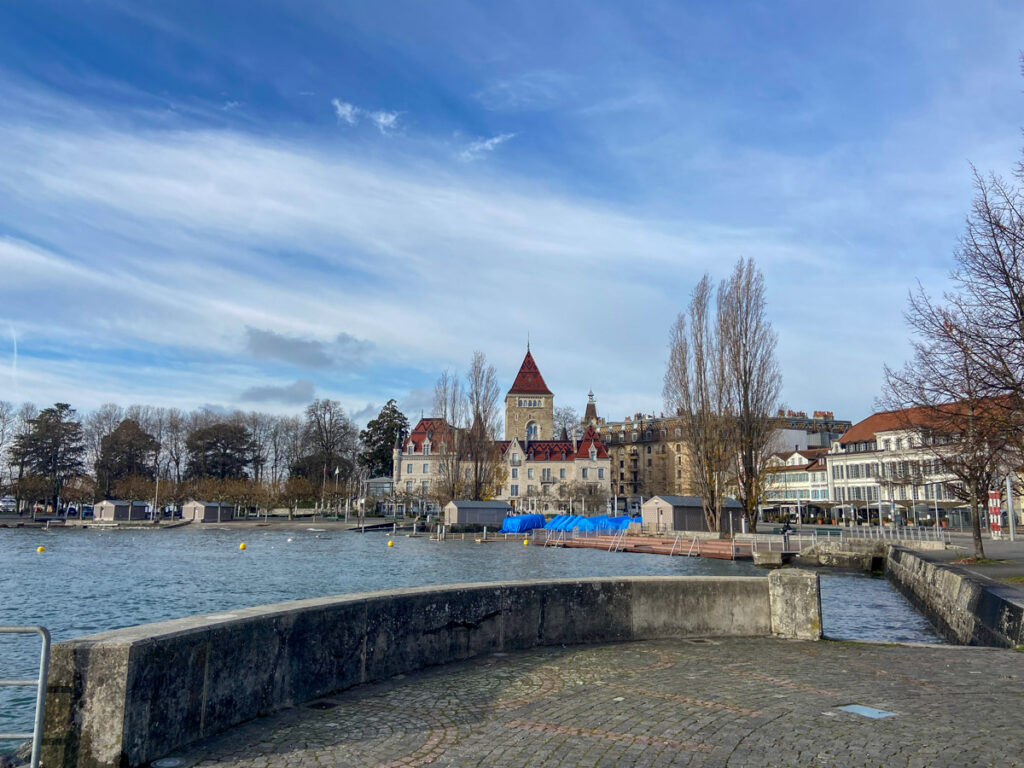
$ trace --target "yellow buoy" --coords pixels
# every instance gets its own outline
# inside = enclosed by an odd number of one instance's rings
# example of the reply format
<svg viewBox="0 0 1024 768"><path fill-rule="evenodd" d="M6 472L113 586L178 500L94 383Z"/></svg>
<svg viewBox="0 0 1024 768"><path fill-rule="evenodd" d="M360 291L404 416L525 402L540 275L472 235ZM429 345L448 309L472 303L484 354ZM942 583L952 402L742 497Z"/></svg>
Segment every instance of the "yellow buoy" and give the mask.
<svg viewBox="0 0 1024 768"><path fill-rule="evenodd" d="M245 550L246 548L246 544L243 542L239 544L239 550Z"/></svg>
<svg viewBox="0 0 1024 768"><path fill-rule="evenodd" d="M523 541L523 545L526 546L530 545L529 544L529 540L528 539L524 539Z"/></svg>
<svg viewBox="0 0 1024 768"><path fill-rule="evenodd" d="M387 544L388 547L392 547L394 544L395 543L391 540L390 539L387 543Z"/></svg>
<svg viewBox="0 0 1024 768"><path fill-rule="evenodd" d="M44 553L45 551L45 547L43 546L38 546L36 551L38 552L36 553Z"/></svg>

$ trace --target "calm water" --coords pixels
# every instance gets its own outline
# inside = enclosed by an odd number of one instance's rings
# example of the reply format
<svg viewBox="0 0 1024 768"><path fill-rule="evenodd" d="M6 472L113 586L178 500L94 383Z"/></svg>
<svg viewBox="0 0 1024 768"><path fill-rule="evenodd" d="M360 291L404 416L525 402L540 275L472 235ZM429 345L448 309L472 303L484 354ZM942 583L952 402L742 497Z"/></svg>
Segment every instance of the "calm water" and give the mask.
<svg viewBox="0 0 1024 768"><path fill-rule="evenodd" d="M399 535L390 549L383 534L330 531L229 530L185 528L167 531L60 531L0 529L0 624L40 624L49 627L56 641L91 633L165 619L289 600L361 591L458 582L597 576L662 575L764 575L750 563L615 553L583 549L559 549L506 544L479 545L471 541L438 543ZM825 632L834 639L939 642L936 633L885 580L858 575L822 572L822 592ZM0 677L35 676L39 640L0 636ZM0 689L0 731L28 730L33 697L31 689ZM238 543L244 539L248 549L239 553ZM47 548L42 556L35 551L40 544Z"/></svg>

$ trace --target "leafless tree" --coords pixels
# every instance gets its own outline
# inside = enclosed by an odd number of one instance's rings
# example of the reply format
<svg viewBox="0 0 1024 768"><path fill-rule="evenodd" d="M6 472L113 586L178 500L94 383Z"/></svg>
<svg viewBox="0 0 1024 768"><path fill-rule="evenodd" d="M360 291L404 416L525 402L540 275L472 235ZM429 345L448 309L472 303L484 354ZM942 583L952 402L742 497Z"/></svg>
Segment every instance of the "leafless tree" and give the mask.
<svg viewBox="0 0 1024 768"><path fill-rule="evenodd" d="M464 434L468 411L468 401L463 384L456 373L444 370L437 381L434 390L434 416L442 420L444 426L431 438L432 448L439 456L439 478L435 483L434 493L441 506L452 500L462 498L466 487L465 468L467 451Z"/></svg>
<svg viewBox="0 0 1024 768"><path fill-rule="evenodd" d="M583 432L582 425L582 421L577 410L571 406L558 406L553 409L554 431L553 439L558 439L563 429L564 429L567 435L568 439L581 439Z"/></svg>
<svg viewBox="0 0 1024 768"><path fill-rule="evenodd" d="M502 422L498 404L500 392L496 371L493 365L489 365L483 352L475 351L466 380L467 415L470 422L466 425L465 437L467 457L471 470L470 485L467 489L472 500L482 500L495 495L495 477L500 458L500 451L497 441L500 435Z"/></svg>
<svg viewBox="0 0 1024 768"><path fill-rule="evenodd" d="M323 478L333 475L336 467L342 479L346 483L353 478L358 450L358 429L339 402L327 399L316 399L306 408L304 428L305 441L317 463L323 462L323 471L318 485L325 484Z"/></svg>
<svg viewBox="0 0 1024 768"><path fill-rule="evenodd" d="M86 451L85 463L87 467L94 467L100 456L102 440L113 432L125 417L125 410L115 403L106 403L88 414L83 420L83 434L85 439Z"/></svg>
<svg viewBox="0 0 1024 768"><path fill-rule="evenodd" d="M752 259L740 260L736 264L732 275L719 290L717 308L719 352L723 357L729 412L735 416L735 445L732 454L736 493L752 531L756 529L758 506L763 496L767 465L776 432L774 417L778 409L782 383L781 374L775 353L777 337L766 315L765 283L763 275L756 267Z"/></svg>
<svg viewBox="0 0 1024 768"><path fill-rule="evenodd" d="M980 527L980 511L989 490L1006 474L1010 443L1017 438L1017 431L1006 429L1006 395L994 390L986 371L979 364L971 327L973 320L957 303L937 305L920 289L910 297L906 318L914 333L912 361L899 371L885 367L886 383L882 403L897 414L901 428L911 434L934 459L941 471L956 479L946 487L970 505L975 553L977 557L985 556Z"/></svg>
<svg viewBox="0 0 1024 768"><path fill-rule="evenodd" d="M161 444L161 448L168 473L175 483L181 483L187 453L186 442L189 431L189 417L177 408L172 408L167 411L164 438Z"/></svg>
<svg viewBox="0 0 1024 768"><path fill-rule="evenodd" d="M4 491L6 483L3 468L7 463L7 452L13 441L16 425L16 411L14 405L7 401L0 400L0 492Z"/></svg>
<svg viewBox="0 0 1024 768"><path fill-rule="evenodd" d="M681 313L670 331L669 360L665 376L663 393L668 411L679 415L683 442L690 459L692 483L690 491L701 498L703 510L710 530L718 531L727 472L734 454L735 438L735 420L729 412L729 392L722 341L712 314L713 292L710 277L705 274L692 293L687 316Z"/></svg>

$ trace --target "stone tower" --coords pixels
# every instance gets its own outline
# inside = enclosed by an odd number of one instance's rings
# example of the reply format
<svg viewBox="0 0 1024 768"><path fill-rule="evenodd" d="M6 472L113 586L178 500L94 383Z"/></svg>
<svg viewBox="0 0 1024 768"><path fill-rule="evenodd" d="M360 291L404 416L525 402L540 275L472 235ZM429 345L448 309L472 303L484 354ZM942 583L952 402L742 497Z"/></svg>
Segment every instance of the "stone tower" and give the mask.
<svg viewBox="0 0 1024 768"><path fill-rule="evenodd" d="M505 439L534 440L551 440L556 438L553 432L553 394L547 387L528 347L526 355L516 378L506 397L505 426Z"/></svg>

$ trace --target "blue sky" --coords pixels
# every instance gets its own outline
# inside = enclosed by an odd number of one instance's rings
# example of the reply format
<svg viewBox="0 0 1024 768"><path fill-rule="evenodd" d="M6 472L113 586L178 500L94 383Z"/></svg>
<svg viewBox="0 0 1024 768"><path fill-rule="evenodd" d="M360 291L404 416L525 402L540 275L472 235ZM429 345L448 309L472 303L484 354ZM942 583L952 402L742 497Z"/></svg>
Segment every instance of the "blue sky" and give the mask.
<svg viewBox="0 0 1024 768"><path fill-rule="evenodd" d="M1024 18L1017 3L551 2L467 3L45 2L0 3L0 399L94 407L106 401L188 407L207 404L293 413L314 396L335 398L363 419L392 396L414 417L429 407L431 387L441 369L465 367L474 349L483 350L511 385L528 337L557 403L582 408L592 387L607 418L660 410L668 328L703 272L724 278L737 258L753 256L766 276L788 407L858 419L871 412L885 362L899 365L908 354L902 308L915 280L941 291L971 197L970 164L1004 173L1019 159Z"/></svg>

